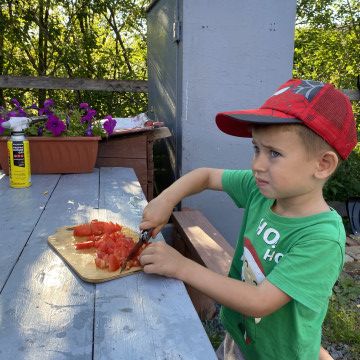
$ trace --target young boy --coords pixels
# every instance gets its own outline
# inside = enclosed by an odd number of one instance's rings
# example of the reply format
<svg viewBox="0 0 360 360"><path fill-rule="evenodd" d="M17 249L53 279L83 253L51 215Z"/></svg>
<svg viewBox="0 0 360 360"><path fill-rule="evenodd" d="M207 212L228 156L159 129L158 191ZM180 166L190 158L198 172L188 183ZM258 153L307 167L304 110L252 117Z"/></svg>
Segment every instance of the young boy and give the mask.
<svg viewBox="0 0 360 360"><path fill-rule="evenodd" d="M185 197L205 189L222 190L229 194L237 206L246 208L234 257L228 278L217 274L183 256L165 243L152 243L143 253L140 260L146 272L177 278L206 294L222 305L221 318L227 333L219 358L257 360L293 360L297 359L310 360L331 358L321 346L321 330L332 288L342 269L344 256L345 233L341 218L324 200L322 192L323 186L336 169L341 159L346 159L356 144L356 127L349 100L331 85L313 81L292 79L282 85L259 109L218 113L216 117L216 125L225 133L236 136L253 138L254 154L251 170L227 170L203 168L192 171L179 179L148 204L144 211L140 229L154 227L153 236L167 223L175 205Z"/></svg>

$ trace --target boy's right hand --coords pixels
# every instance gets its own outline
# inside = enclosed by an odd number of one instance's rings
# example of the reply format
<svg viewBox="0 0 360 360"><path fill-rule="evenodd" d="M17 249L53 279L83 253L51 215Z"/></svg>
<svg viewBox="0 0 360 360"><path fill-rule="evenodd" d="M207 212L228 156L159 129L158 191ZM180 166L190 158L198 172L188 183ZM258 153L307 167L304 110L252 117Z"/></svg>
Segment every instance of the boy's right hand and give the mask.
<svg viewBox="0 0 360 360"><path fill-rule="evenodd" d="M154 199L145 207L142 220L139 226L141 230L153 228L152 237L155 237L159 232L167 223L172 213L174 207L184 198L190 195L198 193L206 189L218 190L222 190L222 169L200 168L188 173L177 180L170 186L162 192L159 196Z"/></svg>
<svg viewBox="0 0 360 360"><path fill-rule="evenodd" d="M167 200L165 196L159 195L159 196L150 201L145 208L143 212L142 220L139 226L140 230L146 229L153 228L152 235L153 239L168 222L173 210L174 206L172 203Z"/></svg>

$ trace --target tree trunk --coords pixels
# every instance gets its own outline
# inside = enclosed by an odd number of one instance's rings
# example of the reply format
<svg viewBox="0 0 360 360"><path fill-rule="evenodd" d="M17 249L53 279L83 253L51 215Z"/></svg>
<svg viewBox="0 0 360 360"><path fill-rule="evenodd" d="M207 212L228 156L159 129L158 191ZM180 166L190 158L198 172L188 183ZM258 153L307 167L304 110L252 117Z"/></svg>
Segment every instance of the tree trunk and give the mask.
<svg viewBox="0 0 360 360"><path fill-rule="evenodd" d="M5 17L3 12L1 8L0 9L0 75L5 75L3 74L4 66L4 40L5 22ZM4 89L0 88L0 105L1 105L5 106L5 102L3 90Z"/></svg>
<svg viewBox="0 0 360 360"><path fill-rule="evenodd" d="M38 48L38 71L37 69L38 76L46 76L47 70L47 56L48 34L48 27L49 5L49 0L47 0L45 5L43 0L39 0L38 5L39 3L39 25ZM46 97L46 89L39 89L38 94L38 100L39 106L45 101Z"/></svg>

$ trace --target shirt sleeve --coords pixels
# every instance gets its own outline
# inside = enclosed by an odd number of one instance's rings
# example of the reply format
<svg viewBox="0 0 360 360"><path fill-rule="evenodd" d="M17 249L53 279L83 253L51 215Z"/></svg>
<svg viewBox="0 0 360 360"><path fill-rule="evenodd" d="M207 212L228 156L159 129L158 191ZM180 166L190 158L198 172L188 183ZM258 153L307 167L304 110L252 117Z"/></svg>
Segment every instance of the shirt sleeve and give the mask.
<svg viewBox="0 0 360 360"><path fill-rule="evenodd" d="M235 203L238 208L244 208L252 191L253 191L255 185L255 181L252 174L252 170L224 170L222 177L222 183L223 189L232 199Z"/></svg>
<svg viewBox="0 0 360 360"><path fill-rule="evenodd" d="M332 292L332 288L336 281L341 271L343 263L343 251L339 243L333 239L329 240L322 239L322 240L313 239L310 241L304 241L293 246L289 252L285 254L267 277L268 281L283 291L295 300L301 303L315 312L319 312L327 302Z"/></svg>

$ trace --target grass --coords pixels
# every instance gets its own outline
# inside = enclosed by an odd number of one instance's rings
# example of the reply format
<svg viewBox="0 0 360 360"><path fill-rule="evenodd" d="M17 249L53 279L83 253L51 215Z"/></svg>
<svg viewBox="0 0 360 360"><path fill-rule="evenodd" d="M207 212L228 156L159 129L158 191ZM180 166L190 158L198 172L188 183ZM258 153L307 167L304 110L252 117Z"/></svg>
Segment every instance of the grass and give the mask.
<svg viewBox="0 0 360 360"><path fill-rule="evenodd" d="M323 338L322 343L334 357L336 359L341 359L334 353L346 353L346 360L353 360L360 359L360 277L353 277L343 272L333 289L333 294L329 304L328 312L323 325ZM213 319L203 321L203 325L212 344L215 350L219 347L224 337L224 329L217 314Z"/></svg>
<svg viewBox="0 0 360 360"><path fill-rule="evenodd" d="M347 359L360 359L360 279L352 277L343 272L333 290L333 294L329 304L328 312L323 325L323 337L325 343L338 344L345 345L349 352Z"/></svg>
<svg viewBox="0 0 360 360"><path fill-rule="evenodd" d="M219 319L218 315L216 315L213 319L209 320L202 321L205 330L207 334L214 349L215 351L219 347L223 340L225 335L225 331Z"/></svg>

